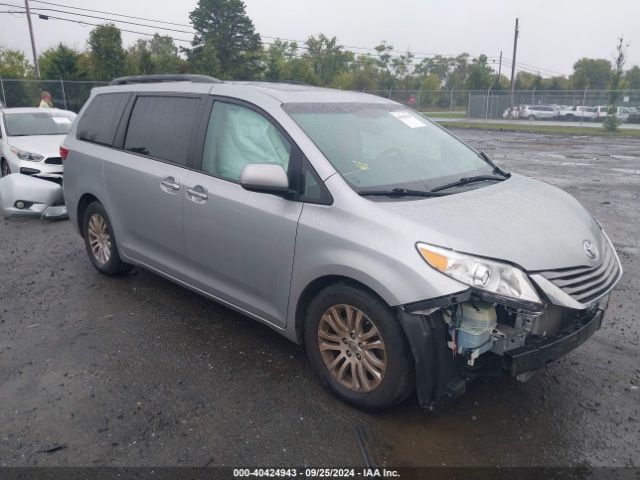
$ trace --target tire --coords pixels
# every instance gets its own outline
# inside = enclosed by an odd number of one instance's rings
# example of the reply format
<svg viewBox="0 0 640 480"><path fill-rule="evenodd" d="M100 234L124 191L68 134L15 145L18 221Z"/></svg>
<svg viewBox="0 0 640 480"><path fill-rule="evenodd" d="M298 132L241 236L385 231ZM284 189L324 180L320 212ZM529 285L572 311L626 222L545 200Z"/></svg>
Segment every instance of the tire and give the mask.
<svg viewBox="0 0 640 480"><path fill-rule="evenodd" d="M82 230L85 242L85 246L91 262L100 273L111 276L122 275L130 270L132 266L122 261L119 255L115 236L108 216L103 206L98 202L93 202L86 209L83 217Z"/></svg>
<svg viewBox="0 0 640 480"><path fill-rule="evenodd" d="M2 159L0 166L0 177L4 177L12 173L11 172L11 171L8 163L6 159Z"/></svg>
<svg viewBox="0 0 640 480"><path fill-rule="evenodd" d="M528 118L529 121L535 120L537 118L533 115L529 115Z"/></svg>
<svg viewBox="0 0 640 480"><path fill-rule="evenodd" d="M321 290L310 303L306 311L304 338L307 352L312 366L326 386L340 398L354 405L369 410L379 410L401 402L414 391L414 365L406 337L398 320L390 308L376 296L363 289L341 282ZM332 371L328 365L336 363Z"/></svg>

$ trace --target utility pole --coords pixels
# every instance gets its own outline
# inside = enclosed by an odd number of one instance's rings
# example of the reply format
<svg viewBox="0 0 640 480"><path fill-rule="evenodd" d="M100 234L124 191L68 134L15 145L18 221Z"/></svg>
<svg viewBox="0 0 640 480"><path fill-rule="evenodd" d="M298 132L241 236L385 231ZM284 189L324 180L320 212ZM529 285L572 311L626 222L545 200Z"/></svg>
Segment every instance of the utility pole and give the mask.
<svg viewBox="0 0 640 480"><path fill-rule="evenodd" d="M40 78L40 70L37 55L32 22L30 14L29 0L25 0L25 6L28 24L30 35L31 42L34 61L35 72L37 78Z"/></svg>
<svg viewBox="0 0 640 480"><path fill-rule="evenodd" d="M517 17L515 23L514 45L513 52L513 56L511 70L511 99L513 104L514 91L515 81L515 72L516 60L517 46L519 31L519 20Z"/></svg>
<svg viewBox="0 0 640 480"><path fill-rule="evenodd" d="M502 62L502 50L500 51L499 62L499 66L498 75L496 83L497 87L501 86L500 85L501 72Z"/></svg>

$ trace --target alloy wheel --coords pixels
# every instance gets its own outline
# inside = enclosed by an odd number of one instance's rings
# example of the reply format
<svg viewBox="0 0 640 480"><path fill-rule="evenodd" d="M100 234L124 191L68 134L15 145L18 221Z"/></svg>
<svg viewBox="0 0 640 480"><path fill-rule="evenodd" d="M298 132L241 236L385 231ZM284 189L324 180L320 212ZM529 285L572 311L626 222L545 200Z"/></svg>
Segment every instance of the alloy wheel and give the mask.
<svg viewBox="0 0 640 480"><path fill-rule="evenodd" d="M111 256L111 251L112 245L111 240L111 236L109 232L107 223L103 216L97 213L93 213L90 218L88 224L88 232L89 242L92 254L97 262L103 265L107 263Z"/></svg>
<svg viewBox="0 0 640 480"><path fill-rule="evenodd" d="M387 366L387 358L384 342L378 329L368 316L357 308L349 305L340 304L328 308L319 321L317 334L320 353L325 366L334 378L343 386L354 392L365 393L375 390L382 382Z"/></svg>

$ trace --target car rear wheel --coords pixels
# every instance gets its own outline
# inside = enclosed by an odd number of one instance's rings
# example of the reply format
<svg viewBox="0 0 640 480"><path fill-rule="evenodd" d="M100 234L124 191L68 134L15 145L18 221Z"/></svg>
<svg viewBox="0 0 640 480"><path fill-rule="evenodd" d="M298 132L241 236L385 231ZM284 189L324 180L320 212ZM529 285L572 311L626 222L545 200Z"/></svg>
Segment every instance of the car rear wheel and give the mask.
<svg viewBox="0 0 640 480"><path fill-rule="evenodd" d="M132 266L122 261L118 253L116 241L109 218L103 206L97 202L93 202L86 209L83 219L83 233L86 249L90 259L95 268L102 273L108 275L119 275L125 273L131 269Z"/></svg>
<svg viewBox="0 0 640 480"><path fill-rule="evenodd" d="M2 159L0 167L0 176L3 177L7 176L7 175L11 174L10 168L8 162L4 159Z"/></svg>
<svg viewBox="0 0 640 480"><path fill-rule="evenodd" d="M537 118L533 115L529 115L528 118L529 121L534 120Z"/></svg>
<svg viewBox="0 0 640 480"><path fill-rule="evenodd" d="M343 283L324 288L312 301L307 311L305 326L305 344L310 361L314 369L320 376L324 384L340 397L348 402L367 409L381 409L403 401L414 389L414 368L406 338L398 321L391 309L378 298L365 290Z"/></svg>

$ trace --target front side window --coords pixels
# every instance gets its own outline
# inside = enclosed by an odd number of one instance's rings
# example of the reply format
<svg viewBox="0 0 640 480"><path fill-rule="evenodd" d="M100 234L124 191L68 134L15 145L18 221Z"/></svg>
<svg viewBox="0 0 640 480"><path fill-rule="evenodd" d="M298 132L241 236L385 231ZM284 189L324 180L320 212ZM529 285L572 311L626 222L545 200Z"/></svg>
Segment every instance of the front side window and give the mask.
<svg viewBox="0 0 640 480"><path fill-rule="evenodd" d="M399 105L355 103L293 103L283 105L286 112L295 120L342 176L356 191L401 188L427 190L467 176L490 174L494 169L472 149L416 112Z"/></svg>
<svg viewBox="0 0 640 480"><path fill-rule="evenodd" d="M200 99L187 97L151 96L142 96L137 99L132 110L124 146L125 150L186 166L191 140L191 136L195 129L198 118L198 114Z"/></svg>
<svg viewBox="0 0 640 480"><path fill-rule="evenodd" d="M245 165L255 163L271 163L281 165L284 169L288 170L291 145L268 119L254 110L235 104L216 102L213 108L206 137L202 168L206 172L233 181L238 181L242 170Z"/></svg>
<svg viewBox="0 0 640 480"><path fill-rule="evenodd" d="M5 127L8 136L58 135L66 135L69 131L76 116L74 113L61 111L62 112L50 111L38 111L40 112L27 113L23 112L17 113L5 113L4 117Z"/></svg>

